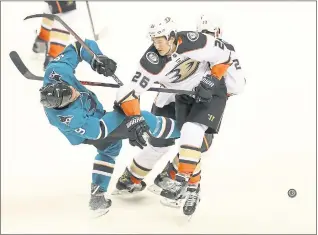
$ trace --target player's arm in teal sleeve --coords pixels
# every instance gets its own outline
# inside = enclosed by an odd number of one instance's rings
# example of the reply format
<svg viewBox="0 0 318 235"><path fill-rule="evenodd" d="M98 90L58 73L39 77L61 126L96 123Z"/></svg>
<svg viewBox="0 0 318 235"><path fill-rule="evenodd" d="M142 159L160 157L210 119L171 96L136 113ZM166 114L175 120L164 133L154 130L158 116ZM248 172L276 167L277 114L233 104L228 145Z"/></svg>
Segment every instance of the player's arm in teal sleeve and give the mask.
<svg viewBox="0 0 318 235"><path fill-rule="evenodd" d="M84 60L91 64L92 58L88 53L81 45L78 41L73 44L71 44L66 47L63 52L52 61L49 64L46 69L44 79L45 82L53 82L53 80L58 81L62 80L69 83L73 80L77 80L75 76L74 77L74 72L79 63ZM85 39L85 43L97 54L101 54L102 53L98 47L97 43L94 41Z"/></svg>
<svg viewBox="0 0 318 235"><path fill-rule="evenodd" d="M86 49L84 49L80 43L76 41L76 42L67 46L60 55L59 55L51 62L49 64L48 68L52 66L55 66L61 64L68 65L72 71L73 72L81 61L83 60L90 64L91 64L92 60L93 57L90 55ZM102 53L97 44L95 41L86 39L85 42L92 51L97 55L102 55Z"/></svg>
<svg viewBox="0 0 318 235"><path fill-rule="evenodd" d="M177 126L175 120L168 118L160 116L157 116L147 111L141 111L141 114L145 119L150 129L151 134L156 138L162 138L166 139L171 138L179 138L180 136L180 131Z"/></svg>
<svg viewBox="0 0 318 235"><path fill-rule="evenodd" d="M81 60L83 60L90 64L92 63L93 56L89 54L90 53L77 42L75 45L79 56ZM103 55L103 54L99 48L97 42L93 40L86 39L85 42L88 47L97 55Z"/></svg>

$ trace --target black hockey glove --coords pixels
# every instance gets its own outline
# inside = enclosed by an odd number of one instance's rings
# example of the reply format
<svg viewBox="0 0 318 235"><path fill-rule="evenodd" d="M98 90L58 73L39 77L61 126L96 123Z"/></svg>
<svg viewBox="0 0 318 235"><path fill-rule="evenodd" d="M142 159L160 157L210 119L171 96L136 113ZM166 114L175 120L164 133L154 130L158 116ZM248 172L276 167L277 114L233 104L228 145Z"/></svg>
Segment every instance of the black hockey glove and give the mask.
<svg viewBox="0 0 318 235"><path fill-rule="evenodd" d="M91 66L93 70L100 74L102 74L107 77L110 76L112 76L115 72L117 68L117 63L111 59L104 55L98 55L97 58L100 62L98 62L94 57L91 62Z"/></svg>
<svg viewBox="0 0 318 235"><path fill-rule="evenodd" d="M196 92L195 99L197 103L202 102L202 103L206 103L211 102L213 95L215 95L217 89L219 88L220 80L213 76L213 75L207 74L209 75L204 76L201 81L199 85L197 86L195 90Z"/></svg>
<svg viewBox="0 0 318 235"><path fill-rule="evenodd" d="M133 146L137 146L142 149L143 149L143 147L147 146L147 140L150 135L149 128L143 116L137 115L133 116L130 116L126 117L126 126L128 130L129 135L128 133L129 143Z"/></svg>

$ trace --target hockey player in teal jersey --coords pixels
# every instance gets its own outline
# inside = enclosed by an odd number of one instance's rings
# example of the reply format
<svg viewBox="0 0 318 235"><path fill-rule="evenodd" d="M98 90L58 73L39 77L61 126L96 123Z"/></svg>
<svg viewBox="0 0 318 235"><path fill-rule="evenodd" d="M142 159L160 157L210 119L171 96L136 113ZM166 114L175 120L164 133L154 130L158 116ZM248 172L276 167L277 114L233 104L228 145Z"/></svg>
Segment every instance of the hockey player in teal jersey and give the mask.
<svg viewBox="0 0 318 235"><path fill-rule="evenodd" d="M159 138L179 138L180 132L172 119L156 116L146 111L141 111L139 115L128 117L115 105L115 110L110 112L106 112L94 93L82 85L77 79L74 74L77 66L83 60L89 63L94 71L105 76L109 76L113 75L117 67L116 63L101 52L96 42L91 40L86 39L85 42L96 54L99 61L94 58L77 42L66 47L62 53L49 63L45 72L43 86L40 90L41 102L44 107L45 113L51 125L55 126L68 140L72 145L87 144L95 146L98 152L94 161L92 175L91 196L89 204L91 210L99 214L103 214L107 213L112 202L107 193L108 186L115 166L115 159L119 154L122 147L122 139L128 138L131 145L142 148L147 145L145 133ZM130 181L126 183L117 183L116 187L121 190L124 189L130 192L143 190L146 185L143 181L141 184L132 184Z"/></svg>

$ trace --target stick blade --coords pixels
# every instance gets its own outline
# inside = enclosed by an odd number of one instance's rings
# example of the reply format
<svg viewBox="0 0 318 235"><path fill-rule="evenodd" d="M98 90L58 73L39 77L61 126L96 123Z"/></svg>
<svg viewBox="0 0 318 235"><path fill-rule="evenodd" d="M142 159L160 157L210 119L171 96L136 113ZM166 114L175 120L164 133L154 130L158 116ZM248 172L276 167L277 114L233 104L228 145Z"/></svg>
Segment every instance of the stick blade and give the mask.
<svg viewBox="0 0 318 235"><path fill-rule="evenodd" d="M10 57L12 61L16 67L20 72L20 73L24 75L25 74L29 71L28 70L26 66L25 67L24 63L21 63L22 61L20 57L16 51L11 51L9 54Z"/></svg>
<svg viewBox="0 0 318 235"><path fill-rule="evenodd" d="M16 51L11 51L9 54L10 58L14 64L15 66L24 77L31 80L39 80L39 81L43 80L43 77L37 76L31 73L25 65L21 59L19 55Z"/></svg>
<svg viewBox="0 0 318 235"><path fill-rule="evenodd" d="M24 20L30 19L33 18L43 17L52 18L51 14L47 14L43 13L44 14L38 14L30 15L24 18Z"/></svg>

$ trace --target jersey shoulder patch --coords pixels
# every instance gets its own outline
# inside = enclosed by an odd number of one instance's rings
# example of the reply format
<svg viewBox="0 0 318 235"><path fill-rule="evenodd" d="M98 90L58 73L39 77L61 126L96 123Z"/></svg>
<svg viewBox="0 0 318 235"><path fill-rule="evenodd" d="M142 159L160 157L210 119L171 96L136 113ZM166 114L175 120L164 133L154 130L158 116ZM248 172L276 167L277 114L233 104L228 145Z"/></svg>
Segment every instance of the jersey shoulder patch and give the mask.
<svg viewBox="0 0 318 235"><path fill-rule="evenodd" d="M182 32L178 32L178 37L179 45L177 51L177 53L181 54L187 52L199 49L204 48L207 42L207 38L206 35L203 34L198 32L192 31L180 31Z"/></svg>
<svg viewBox="0 0 318 235"><path fill-rule="evenodd" d="M156 49L152 44L145 53L140 60L140 63L141 65L146 71L155 75L160 73L165 66L168 61L167 57L159 55Z"/></svg>

